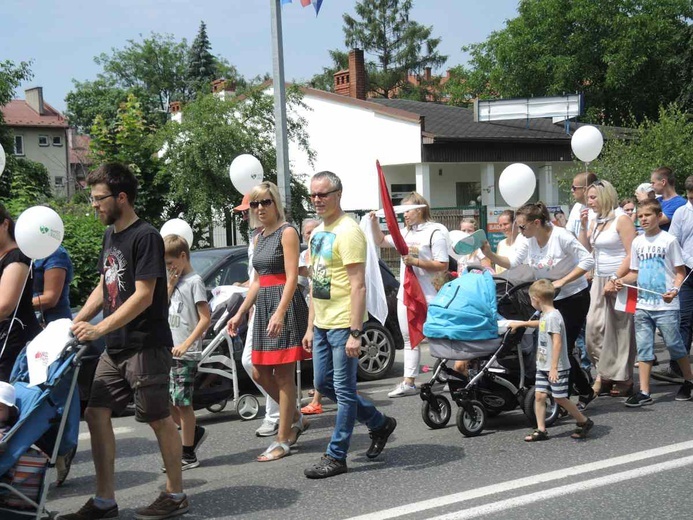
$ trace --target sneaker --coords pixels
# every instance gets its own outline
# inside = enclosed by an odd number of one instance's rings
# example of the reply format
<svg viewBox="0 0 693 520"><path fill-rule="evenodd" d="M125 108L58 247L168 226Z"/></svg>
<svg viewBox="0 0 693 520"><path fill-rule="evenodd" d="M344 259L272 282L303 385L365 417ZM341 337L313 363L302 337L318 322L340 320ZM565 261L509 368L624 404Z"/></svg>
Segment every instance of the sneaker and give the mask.
<svg viewBox="0 0 693 520"><path fill-rule="evenodd" d="M208 436L209 432L203 427L196 425L194 435L193 450L196 454L201 445L204 443Z"/></svg>
<svg viewBox="0 0 693 520"><path fill-rule="evenodd" d="M312 467L304 470L304 474L307 478L314 479L320 479L335 476L347 472L348 468L345 460L338 460L326 454L322 456L320 461Z"/></svg>
<svg viewBox="0 0 693 520"><path fill-rule="evenodd" d="M596 399L598 395L593 391L587 396L579 396L578 402L577 405L578 410L583 411L588 407L590 403Z"/></svg>
<svg viewBox="0 0 693 520"><path fill-rule="evenodd" d="M676 401L686 401L691 400L691 392L693 389L693 381L684 381L677 394L675 398Z"/></svg>
<svg viewBox="0 0 693 520"><path fill-rule="evenodd" d="M633 395L626 400L625 405L628 407L639 407L647 405L650 405L654 403L654 401L651 396L646 395L641 392L637 392L639 393Z"/></svg>
<svg viewBox="0 0 693 520"><path fill-rule="evenodd" d="M177 501L172 498L168 493L162 492L156 500L149 506L136 510L134 517L137 520L160 520L182 515L188 512L189 506L187 496L183 496L183 498Z"/></svg>
<svg viewBox="0 0 693 520"><path fill-rule="evenodd" d="M666 365L656 370L652 370L651 377L656 380L668 382L673 383L683 384L684 380L679 370L674 370L670 365Z"/></svg>
<svg viewBox="0 0 693 520"><path fill-rule="evenodd" d="M376 458L383 450L390 436L397 426L397 421L393 418L385 416L385 424L380 428L370 432L371 444L365 455L370 459Z"/></svg>
<svg viewBox="0 0 693 520"><path fill-rule="evenodd" d="M388 397L393 398L415 395L419 395L419 389L414 385L409 385L403 381L392 391L388 393Z"/></svg>
<svg viewBox="0 0 693 520"><path fill-rule="evenodd" d="M90 498L83 507L75 513L58 516L58 519L67 520L91 520L111 518L118 518L119 513L117 504L107 509L98 508L94 503L94 498Z"/></svg>
<svg viewBox="0 0 693 520"><path fill-rule="evenodd" d="M255 433L259 437L269 437L275 435L278 431L279 426L278 423L273 422L267 419L265 419Z"/></svg>
<svg viewBox="0 0 693 520"><path fill-rule="evenodd" d="M184 454L182 458L182 471L195 468L199 466L200 464L194 452L192 455L188 455Z"/></svg>

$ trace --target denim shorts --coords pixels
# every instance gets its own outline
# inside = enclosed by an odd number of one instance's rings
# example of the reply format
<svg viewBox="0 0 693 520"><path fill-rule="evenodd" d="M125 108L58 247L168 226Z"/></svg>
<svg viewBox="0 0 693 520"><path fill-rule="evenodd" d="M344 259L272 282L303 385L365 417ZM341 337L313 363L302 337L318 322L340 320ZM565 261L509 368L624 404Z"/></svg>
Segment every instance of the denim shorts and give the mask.
<svg viewBox="0 0 693 520"><path fill-rule="evenodd" d="M676 310L653 311L641 309L637 309L634 318L637 352L638 361L653 361L655 357L654 349L655 329L659 330L670 355L671 360L675 361L688 356L688 352L683 343L679 328L680 312Z"/></svg>

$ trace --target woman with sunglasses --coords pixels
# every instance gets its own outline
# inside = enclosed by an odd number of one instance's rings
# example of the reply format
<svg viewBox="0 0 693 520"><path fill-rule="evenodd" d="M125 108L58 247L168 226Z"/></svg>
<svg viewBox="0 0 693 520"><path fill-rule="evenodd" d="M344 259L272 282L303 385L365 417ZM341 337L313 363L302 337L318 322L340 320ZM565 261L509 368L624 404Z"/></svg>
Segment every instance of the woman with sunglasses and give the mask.
<svg viewBox="0 0 693 520"><path fill-rule="evenodd" d="M488 242L484 242L482 250L494 263L508 269L527 263L533 269L536 279L548 279L552 281L555 288L560 289L554 304L564 318L569 353L573 353L576 341L586 317L589 308L590 298L586 273L594 267L594 261L591 255L577 239L566 229L552 225L548 209L542 202L527 204L517 210L515 223L522 234L527 240L519 243L513 254L506 257L493 253ZM570 355L571 373L571 386L575 386L580 396L580 406L583 410L596 396L593 391L589 381L574 355Z"/></svg>
<svg viewBox="0 0 693 520"><path fill-rule="evenodd" d="M414 191L402 200L402 204L423 205L423 207L409 210L404 213L404 217L406 229L401 233L409 248L409 254L400 259L400 273L404 274L405 266L412 266L427 301L430 302L437 293L433 284L434 277L439 273L448 270L449 264L448 250L449 246L449 234L446 227L432 221L429 205L425 198ZM416 395L420 392L414 383L418 375L421 353L418 347L412 348L410 341L407 308L404 304L404 288L401 282L397 298L397 315L404 342L404 377L402 382L387 395L392 398ZM384 235L379 226L374 211L370 214L376 246L394 248L392 237Z"/></svg>
<svg viewBox="0 0 693 520"><path fill-rule="evenodd" d="M587 204L598 216L588 224L584 218L579 236L581 243L595 256L595 269L590 293L591 299L586 328L586 345L589 354L596 366L598 375L593 388L597 394L606 393L614 397L625 397L631 395L633 390L633 367L636 352L633 314L615 311L616 290L615 280L626 275L630 269L631 244L636 235L635 227L628 213L617 216L615 212L618 202L617 192L608 181L597 181L587 189Z"/></svg>
<svg viewBox="0 0 693 520"><path fill-rule="evenodd" d="M252 262L255 272L246 299L234 317L229 321L228 328L230 334L235 335L243 318L254 303L255 311L252 344L253 377L279 405L279 427L276 440L256 459L261 462L277 460L290 454L290 448L308 426L296 406L295 363L304 359L302 340L305 334L308 320L308 309L305 301L297 287L300 245L299 232L286 222L277 186L270 182L263 182L251 190L249 206L254 217L264 230L256 235Z"/></svg>
<svg viewBox="0 0 693 520"><path fill-rule="evenodd" d="M0 349L5 348L0 358L0 381L9 382L11 372L16 358L25 344L36 336L40 329L32 304L33 280L30 270L31 260L21 252L16 243L14 234L15 224L8 211L0 203L0 339Z"/></svg>

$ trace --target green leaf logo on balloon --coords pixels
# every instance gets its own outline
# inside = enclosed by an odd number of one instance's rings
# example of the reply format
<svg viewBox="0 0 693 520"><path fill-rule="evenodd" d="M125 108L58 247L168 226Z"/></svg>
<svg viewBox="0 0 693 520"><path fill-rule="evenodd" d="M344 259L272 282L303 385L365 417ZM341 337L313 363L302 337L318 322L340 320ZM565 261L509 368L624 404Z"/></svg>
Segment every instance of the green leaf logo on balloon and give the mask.
<svg viewBox="0 0 693 520"><path fill-rule="evenodd" d="M41 234L47 234L49 232L49 228L45 226L40 226L40 230Z"/></svg>

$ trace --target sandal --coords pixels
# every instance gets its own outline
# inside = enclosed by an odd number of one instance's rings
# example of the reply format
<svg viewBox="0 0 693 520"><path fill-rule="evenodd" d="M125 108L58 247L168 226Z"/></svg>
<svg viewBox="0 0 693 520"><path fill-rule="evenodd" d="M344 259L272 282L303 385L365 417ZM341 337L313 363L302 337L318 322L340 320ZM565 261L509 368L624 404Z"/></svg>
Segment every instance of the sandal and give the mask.
<svg viewBox="0 0 693 520"><path fill-rule="evenodd" d="M524 438L525 442L535 442L548 440L549 438L548 431L544 430L535 429L532 433L528 435Z"/></svg>
<svg viewBox="0 0 693 520"><path fill-rule="evenodd" d="M310 403L302 408L301 409L301 413L304 415L317 415L323 413L323 408L321 403Z"/></svg>
<svg viewBox="0 0 693 520"><path fill-rule="evenodd" d="M590 431L594 425L593 421L589 418L583 423L576 423L577 428L576 428L574 433L571 436L571 438L576 439L585 439Z"/></svg>
<svg viewBox="0 0 693 520"><path fill-rule="evenodd" d="M274 441L270 445L257 459L258 462L266 462L271 461L278 460L287 456L290 455L290 447L288 443ZM281 450L282 453L276 454L277 449Z"/></svg>
<svg viewBox="0 0 693 520"><path fill-rule="evenodd" d="M614 384L609 394L612 397L630 397L633 393L633 381L629 382L625 382Z"/></svg>
<svg viewBox="0 0 693 520"><path fill-rule="evenodd" d="M301 415L298 421L292 424L291 429L296 435L294 439L290 439L287 443L289 447L293 446L297 443L300 436L308 430L311 424L310 422L306 421L303 415Z"/></svg>

